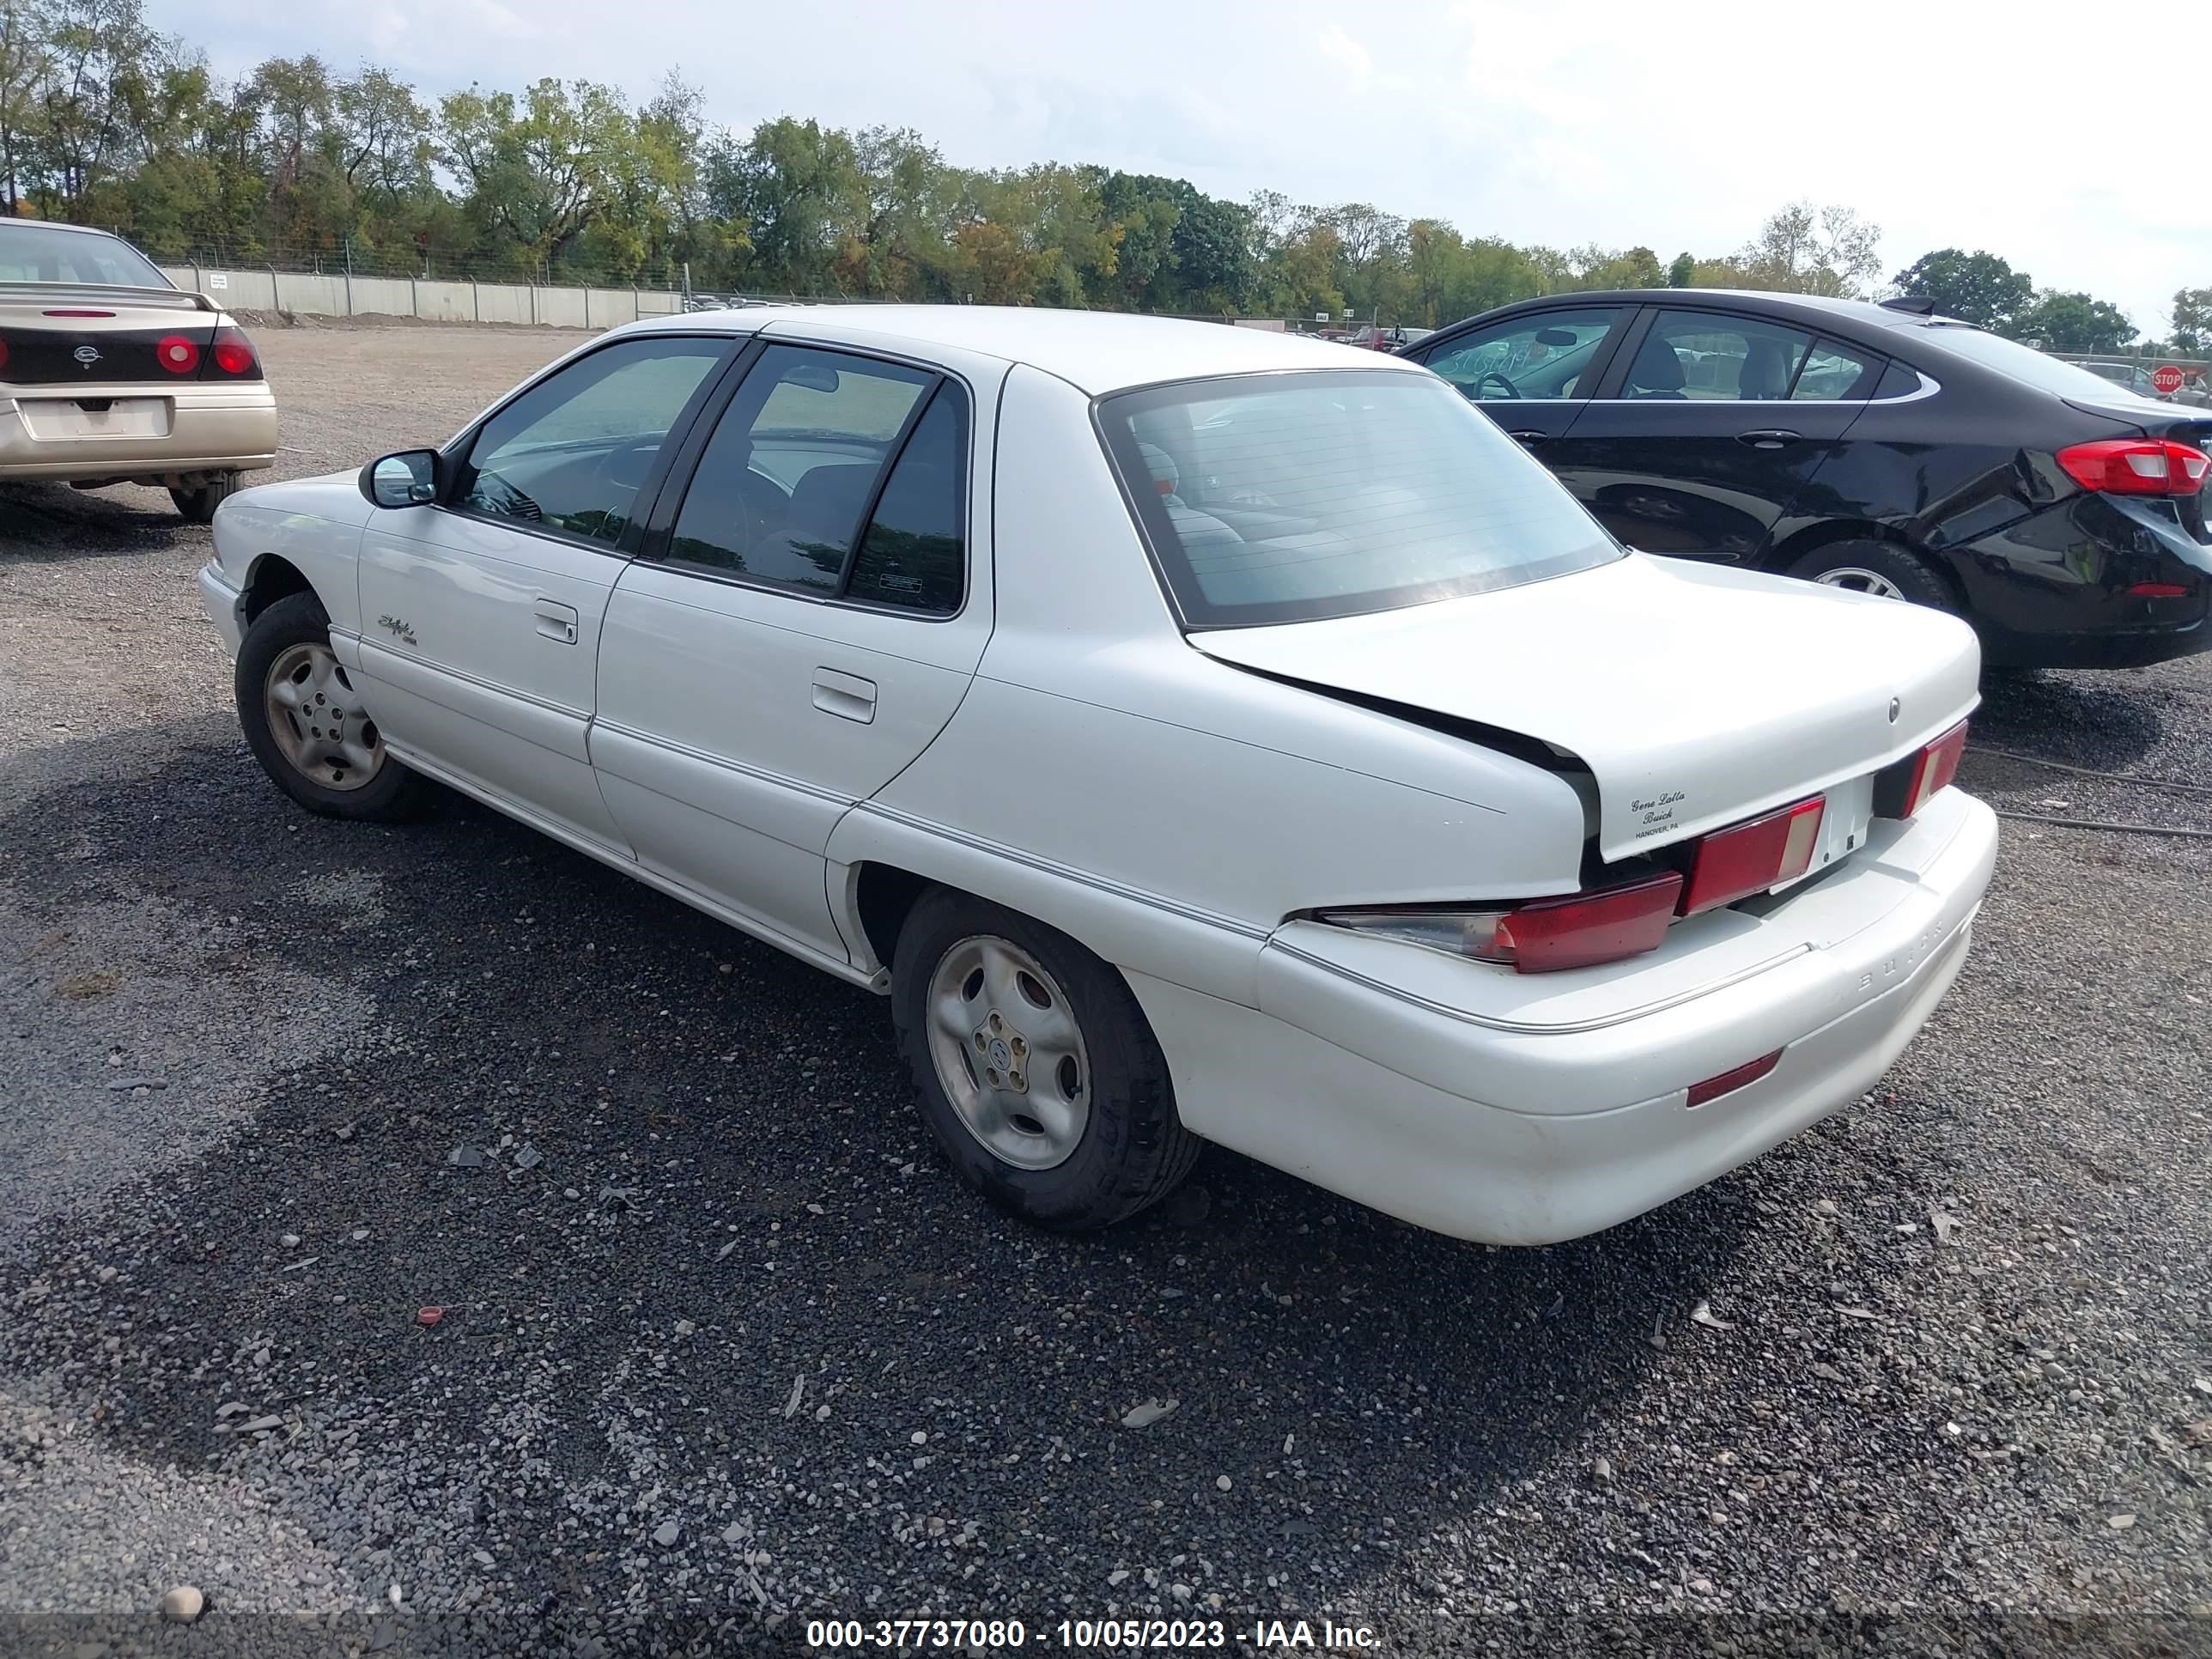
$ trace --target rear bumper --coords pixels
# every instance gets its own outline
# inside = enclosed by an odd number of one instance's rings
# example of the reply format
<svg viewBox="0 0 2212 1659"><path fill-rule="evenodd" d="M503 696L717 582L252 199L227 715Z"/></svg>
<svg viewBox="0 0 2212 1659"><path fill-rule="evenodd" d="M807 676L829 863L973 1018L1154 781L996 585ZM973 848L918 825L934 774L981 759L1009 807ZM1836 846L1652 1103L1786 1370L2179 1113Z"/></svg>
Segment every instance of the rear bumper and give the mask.
<svg viewBox="0 0 2212 1659"><path fill-rule="evenodd" d="M1387 1212L1446 1234L1500 1243L1557 1243L1614 1224L1709 1182L1863 1095L1916 1034L1959 972L1995 859L1996 820L1987 806L1952 789L1899 833L1771 914L1679 951L1666 947L1652 966L1553 991L1483 965L1303 922L1280 929L1261 956L1258 1012L1133 979L1173 1067L1182 1115L1195 1131ZM1780 1050L1767 1076L1692 1109L1686 1103L1688 1085Z"/></svg>
<svg viewBox="0 0 2212 1659"><path fill-rule="evenodd" d="M2212 650L2212 544L2200 538L2201 514L2166 501L2134 501L2099 495L2077 495L2051 505L2002 532L1952 551L1987 663L2012 667L2102 668L2136 666ZM2142 582L2181 587L2179 596L2151 598L2129 591Z"/></svg>
<svg viewBox="0 0 2212 1659"><path fill-rule="evenodd" d="M76 422L56 417L77 409L76 400L28 391L0 398L0 480L116 480L267 468L274 465L279 442L274 396L264 381L242 385L100 386L97 392L102 399L153 399L163 406L165 431L108 434L92 428L59 434L56 428Z"/></svg>

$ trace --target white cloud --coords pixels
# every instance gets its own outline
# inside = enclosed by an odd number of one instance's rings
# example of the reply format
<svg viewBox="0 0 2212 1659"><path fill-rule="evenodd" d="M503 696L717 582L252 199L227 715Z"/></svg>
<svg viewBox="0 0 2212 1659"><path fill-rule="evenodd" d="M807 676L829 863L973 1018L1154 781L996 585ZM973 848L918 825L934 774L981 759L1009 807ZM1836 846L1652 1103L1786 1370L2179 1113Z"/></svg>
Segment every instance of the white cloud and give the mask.
<svg viewBox="0 0 2212 1659"><path fill-rule="evenodd" d="M1374 62L1369 51L1335 24L1331 24L1322 30L1317 42L1322 56L1341 68L1348 79L1350 88L1356 93L1365 90L1374 76Z"/></svg>

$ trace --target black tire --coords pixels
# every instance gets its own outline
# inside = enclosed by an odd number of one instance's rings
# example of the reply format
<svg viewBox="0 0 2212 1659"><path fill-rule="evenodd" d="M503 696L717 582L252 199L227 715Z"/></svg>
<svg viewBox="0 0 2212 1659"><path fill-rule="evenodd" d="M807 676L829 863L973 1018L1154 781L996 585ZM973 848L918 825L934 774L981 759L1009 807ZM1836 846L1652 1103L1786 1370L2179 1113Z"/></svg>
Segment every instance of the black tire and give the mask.
<svg viewBox="0 0 2212 1659"><path fill-rule="evenodd" d="M225 474L210 483L191 489L172 489L168 492L178 512L187 522L204 525L211 523L218 505L239 487L240 475L234 472Z"/></svg>
<svg viewBox="0 0 2212 1659"><path fill-rule="evenodd" d="M239 652L234 677L234 693L243 732L257 760L275 783L301 806L322 815L361 821L389 822L404 820L418 811L427 791L426 781L387 752L367 782L348 789L325 786L293 763L272 729L267 704L270 672L280 657L295 646L328 646L328 617L315 594L301 591L280 599L264 611L247 629Z"/></svg>
<svg viewBox="0 0 2212 1659"><path fill-rule="evenodd" d="M915 1080L924 1118L954 1170L965 1183L1012 1214L1039 1226L1064 1231L1103 1228L1125 1219L1162 1200L1186 1178L1203 1142L1181 1125L1167 1064L1133 995L1118 972L1075 940L1032 919L954 890L938 887L922 896L906 919L893 953L891 1001L899 1047ZM942 1084L931 1049L927 1002L932 979L949 952L978 936L1007 940L1035 959L1064 993L1089 1058L1088 1117L1073 1153L1049 1169L1025 1169L999 1157L971 1132Z"/></svg>
<svg viewBox="0 0 2212 1659"><path fill-rule="evenodd" d="M1834 542L1820 548L1789 566L1786 574L1814 581L1838 572L1868 571L1887 580L1907 601L1958 615L1961 608L1951 584L1937 569L1908 550L1886 543L1867 540Z"/></svg>

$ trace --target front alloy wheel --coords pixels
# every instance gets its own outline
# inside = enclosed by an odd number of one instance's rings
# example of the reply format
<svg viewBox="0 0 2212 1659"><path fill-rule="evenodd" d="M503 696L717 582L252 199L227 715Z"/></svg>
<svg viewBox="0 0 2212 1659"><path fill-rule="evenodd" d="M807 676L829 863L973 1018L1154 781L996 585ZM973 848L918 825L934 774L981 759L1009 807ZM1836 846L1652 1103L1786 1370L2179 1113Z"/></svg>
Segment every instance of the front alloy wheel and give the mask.
<svg viewBox="0 0 2212 1659"><path fill-rule="evenodd" d="M341 791L356 791L372 783L386 760L381 736L328 643L304 642L288 646L271 663L265 682L265 710L271 734L283 757L303 775L323 787Z"/></svg>
<svg viewBox="0 0 2212 1659"><path fill-rule="evenodd" d="M234 691L243 733L262 769L295 802L319 813L353 819L393 820L410 817L420 799L422 778L386 750L381 732L330 646L328 617L312 591L279 598L253 619L240 645Z"/></svg>

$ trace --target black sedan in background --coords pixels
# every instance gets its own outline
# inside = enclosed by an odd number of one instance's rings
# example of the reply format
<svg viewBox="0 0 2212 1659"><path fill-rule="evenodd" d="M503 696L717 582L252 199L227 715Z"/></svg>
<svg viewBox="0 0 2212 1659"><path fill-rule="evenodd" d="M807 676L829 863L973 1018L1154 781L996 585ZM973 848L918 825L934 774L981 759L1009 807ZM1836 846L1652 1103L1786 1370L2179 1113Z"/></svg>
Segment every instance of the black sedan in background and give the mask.
<svg viewBox="0 0 2212 1659"><path fill-rule="evenodd" d="M1978 628L1987 662L2002 666L2120 666L2148 663L2212 647L2212 413L2138 398L2081 369L1904 300L1875 303L1761 293L1665 289L1552 295L1504 307L1439 331L1402 352L1450 381L1553 470L1622 543L1647 551L1731 562L1954 611Z"/></svg>

